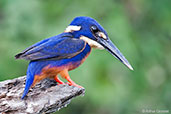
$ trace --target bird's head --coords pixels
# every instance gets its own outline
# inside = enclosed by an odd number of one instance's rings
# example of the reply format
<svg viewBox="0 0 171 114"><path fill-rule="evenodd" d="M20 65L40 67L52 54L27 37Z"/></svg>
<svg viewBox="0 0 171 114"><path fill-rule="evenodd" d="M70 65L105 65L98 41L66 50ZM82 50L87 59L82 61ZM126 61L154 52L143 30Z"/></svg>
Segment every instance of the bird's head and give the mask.
<svg viewBox="0 0 171 114"><path fill-rule="evenodd" d="M106 31L104 29L97 21L92 18L88 17L80 16L82 17L76 17L65 30L65 32L69 32L72 33L75 38L78 38L83 40L89 44L92 48L102 49L106 49L108 51L115 57L130 69L133 70L132 66L131 66L127 60L122 54L119 50L112 42L109 38Z"/></svg>

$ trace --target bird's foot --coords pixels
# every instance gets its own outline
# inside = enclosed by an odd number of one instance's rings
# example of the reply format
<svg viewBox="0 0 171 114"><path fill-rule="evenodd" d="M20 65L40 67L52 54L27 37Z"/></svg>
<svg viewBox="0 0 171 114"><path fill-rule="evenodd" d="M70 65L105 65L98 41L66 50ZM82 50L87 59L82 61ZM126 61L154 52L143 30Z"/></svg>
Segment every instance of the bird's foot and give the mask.
<svg viewBox="0 0 171 114"><path fill-rule="evenodd" d="M75 83L71 83L67 82L66 84L68 84L70 86L74 86L79 88L83 88L83 87Z"/></svg>
<svg viewBox="0 0 171 114"><path fill-rule="evenodd" d="M55 79L55 80L58 84L56 85L66 84L62 81L56 76L54 79Z"/></svg>
<svg viewBox="0 0 171 114"><path fill-rule="evenodd" d="M66 84L68 84L70 86L75 86L79 88L84 88L82 86L78 85L73 81L71 79L68 73L68 69L65 69L61 71L60 74L60 75L68 81Z"/></svg>
<svg viewBox="0 0 171 114"><path fill-rule="evenodd" d="M59 83L59 81L57 85L65 85L65 83Z"/></svg>

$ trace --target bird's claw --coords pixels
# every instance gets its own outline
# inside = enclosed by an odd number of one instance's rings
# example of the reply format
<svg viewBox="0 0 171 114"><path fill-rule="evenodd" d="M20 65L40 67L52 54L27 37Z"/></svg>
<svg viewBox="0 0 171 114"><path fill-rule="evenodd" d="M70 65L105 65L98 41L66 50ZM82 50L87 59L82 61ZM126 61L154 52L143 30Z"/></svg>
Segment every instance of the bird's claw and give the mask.
<svg viewBox="0 0 171 114"><path fill-rule="evenodd" d="M83 87L75 83L71 83L67 82L65 83L68 84L70 86L74 86L79 88L83 88Z"/></svg>
<svg viewBox="0 0 171 114"><path fill-rule="evenodd" d="M65 83L63 81L62 83L58 83L57 85L65 85Z"/></svg>

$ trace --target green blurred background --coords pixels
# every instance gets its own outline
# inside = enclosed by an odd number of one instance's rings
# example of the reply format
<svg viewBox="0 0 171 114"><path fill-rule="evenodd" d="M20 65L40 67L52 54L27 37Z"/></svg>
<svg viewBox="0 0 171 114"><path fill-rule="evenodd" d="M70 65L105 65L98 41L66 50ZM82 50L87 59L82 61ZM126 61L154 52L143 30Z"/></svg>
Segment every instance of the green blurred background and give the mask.
<svg viewBox="0 0 171 114"><path fill-rule="evenodd" d="M74 17L79 16L89 16L95 18L106 30L112 40L130 62L134 68L134 71L131 71L123 65L106 51L94 50L92 52L83 65L73 71L70 72L72 79L77 83L85 87L86 91L85 96L74 99L68 107L56 112L60 114L137 114L142 113L142 109L148 109L157 110L155 109L171 110L171 31L171 0L87 0L83 1L79 0L0 0L0 81L11 79L24 75L25 75L28 63L28 61L22 60L15 60L14 55L31 45L45 38L56 35L64 31L64 30Z"/></svg>

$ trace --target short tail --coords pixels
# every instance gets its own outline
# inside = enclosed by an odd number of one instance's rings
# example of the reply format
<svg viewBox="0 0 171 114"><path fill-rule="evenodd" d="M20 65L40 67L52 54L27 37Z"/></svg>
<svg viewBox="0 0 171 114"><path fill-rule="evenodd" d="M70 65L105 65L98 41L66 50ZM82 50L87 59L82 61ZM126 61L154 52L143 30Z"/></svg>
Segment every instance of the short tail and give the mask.
<svg viewBox="0 0 171 114"><path fill-rule="evenodd" d="M27 75L25 87L23 94L21 98L21 99L25 99L24 98L27 94L34 80L34 75L31 71L32 67L31 69L31 63L30 63L27 70Z"/></svg>

